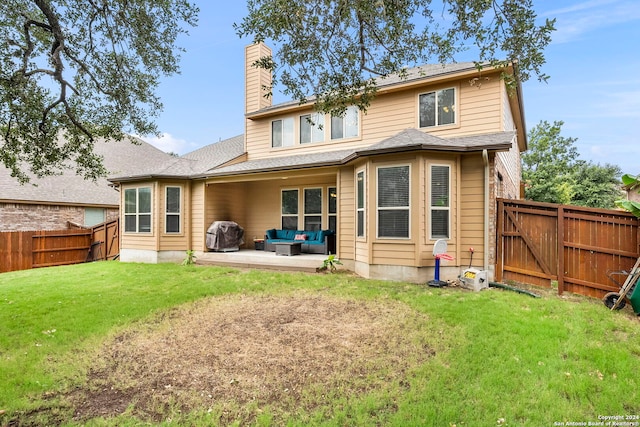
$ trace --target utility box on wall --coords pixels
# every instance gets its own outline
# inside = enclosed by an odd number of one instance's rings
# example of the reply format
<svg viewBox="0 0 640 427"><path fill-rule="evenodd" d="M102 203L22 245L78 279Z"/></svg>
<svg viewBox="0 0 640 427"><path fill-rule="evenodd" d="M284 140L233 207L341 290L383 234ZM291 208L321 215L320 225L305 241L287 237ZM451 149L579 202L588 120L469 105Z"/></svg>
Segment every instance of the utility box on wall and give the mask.
<svg viewBox="0 0 640 427"><path fill-rule="evenodd" d="M489 285L487 277L487 270L480 270L473 268L468 268L463 271L460 278L462 283L462 286L468 289L471 289L475 291L479 291L483 289L488 288Z"/></svg>

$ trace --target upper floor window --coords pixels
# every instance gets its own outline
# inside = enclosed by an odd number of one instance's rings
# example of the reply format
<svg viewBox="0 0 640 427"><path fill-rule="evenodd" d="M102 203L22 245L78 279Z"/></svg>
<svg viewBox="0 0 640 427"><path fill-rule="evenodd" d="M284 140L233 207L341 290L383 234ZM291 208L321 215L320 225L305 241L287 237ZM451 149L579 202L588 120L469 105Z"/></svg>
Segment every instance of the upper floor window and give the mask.
<svg viewBox="0 0 640 427"><path fill-rule="evenodd" d="M430 210L431 226L431 239L449 238L450 234L450 167L445 165L433 165L430 170L431 180Z"/></svg>
<svg viewBox="0 0 640 427"><path fill-rule="evenodd" d="M272 147L286 147L293 146L294 140L294 122L293 118L284 118L286 119L276 120L272 121Z"/></svg>
<svg viewBox="0 0 640 427"><path fill-rule="evenodd" d="M347 108L344 117L331 116L331 140L349 138L358 136L359 129L358 120L358 109L354 105Z"/></svg>
<svg viewBox="0 0 640 427"><path fill-rule="evenodd" d="M377 171L377 203L378 237L399 238L409 238L410 200L410 168L407 164L403 166L383 167L379 167Z"/></svg>
<svg viewBox="0 0 640 427"><path fill-rule="evenodd" d="M456 123L455 110L455 88L448 88L419 95L419 127L428 127L452 124Z"/></svg>
<svg viewBox="0 0 640 427"><path fill-rule="evenodd" d="M181 187L169 186L166 189L166 208L165 233L180 233L181 215Z"/></svg>
<svg viewBox="0 0 640 427"><path fill-rule="evenodd" d="M301 144L324 141L324 114L320 113L309 114L300 116L300 142Z"/></svg>
<svg viewBox="0 0 640 427"><path fill-rule="evenodd" d="M152 196L151 187L141 187L139 188L131 188L125 189L124 197L125 201L124 218L125 226L124 231L138 233L151 233L151 216Z"/></svg>

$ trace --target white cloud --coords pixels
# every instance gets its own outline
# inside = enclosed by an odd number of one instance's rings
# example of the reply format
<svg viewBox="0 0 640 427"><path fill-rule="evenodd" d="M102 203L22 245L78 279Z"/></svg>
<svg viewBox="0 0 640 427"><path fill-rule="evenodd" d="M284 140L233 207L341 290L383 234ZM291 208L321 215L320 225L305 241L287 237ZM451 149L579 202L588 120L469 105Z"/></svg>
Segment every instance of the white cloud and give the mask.
<svg viewBox="0 0 640 427"><path fill-rule="evenodd" d="M553 43L566 43L580 38L587 33L592 33L610 27L634 21L640 20L640 10L636 0L593 0L591 1L581 2L568 7L547 11L541 14L542 17L553 18L557 19L556 26L557 30L552 35Z"/></svg>
<svg viewBox="0 0 640 427"><path fill-rule="evenodd" d="M139 137L144 141L165 152L174 153L181 155L191 151L196 148L194 143L190 143L183 139L177 138L168 133L164 133L159 137Z"/></svg>

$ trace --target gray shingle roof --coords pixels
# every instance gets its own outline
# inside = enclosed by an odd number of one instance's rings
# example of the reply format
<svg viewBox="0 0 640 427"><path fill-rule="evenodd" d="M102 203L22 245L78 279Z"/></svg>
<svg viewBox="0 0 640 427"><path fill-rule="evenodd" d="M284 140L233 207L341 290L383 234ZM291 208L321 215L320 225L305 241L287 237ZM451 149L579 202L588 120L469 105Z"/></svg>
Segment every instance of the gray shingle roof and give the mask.
<svg viewBox="0 0 640 427"><path fill-rule="evenodd" d="M187 178L204 174L208 171L213 169L240 156L244 153L244 135L239 135L228 139L208 145L199 149L179 157L173 157L159 164L153 165L148 168L133 171L129 174L110 175L109 181L118 182L148 178L170 177L177 178Z"/></svg>
<svg viewBox="0 0 640 427"><path fill-rule="evenodd" d="M476 64L473 62L458 62L460 63L437 64L429 64L407 69L405 73L402 74L398 73L391 74L377 79L377 84L378 88L383 88L389 86L438 77L459 72L477 70Z"/></svg>
<svg viewBox="0 0 640 427"><path fill-rule="evenodd" d="M201 176L221 176L229 174L236 174L260 172L271 171L279 171L314 167L329 166L342 163L344 159L354 155L355 149L331 151L309 154L304 154L252 160L220 168L214 169Z"/></svg>
<svg viewBox="0 0 640 427"><path fill-rule="evenodd" d="M497 150L504 150L510 148L515 136L515 132L505 132L450 138L441 138L412 128L404 130L397 134L358 152L359 155L378 154L390 152L406 151L411 150L426 150L449 151L480 151L484 149Z"/></svg>
<svg viewBox="0 0 640 427"><path fill-rule="evenodd" d="M20 185L4 166L0 166L0 202L15 201L19 202L103 206L119 206L119 194L109 184L107 178L101 178L94 182L76 175L73 170L69 170L61 175L52 176L39 179L32 177L32 184ZM133 144L127 141L111 141L97 140L95 146L94 152L104 157L103 162L110 175L114 175L155 168L160 163L170 160L172 156L143 141L138 144Z"/></svg>

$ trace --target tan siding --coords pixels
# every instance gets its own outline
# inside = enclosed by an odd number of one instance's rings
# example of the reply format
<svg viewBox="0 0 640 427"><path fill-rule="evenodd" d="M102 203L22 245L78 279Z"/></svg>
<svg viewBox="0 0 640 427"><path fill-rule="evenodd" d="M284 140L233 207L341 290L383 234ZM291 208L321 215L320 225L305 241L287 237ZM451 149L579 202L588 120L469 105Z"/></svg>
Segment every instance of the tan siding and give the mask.
<svg viewBox="0 0 640 427"><path fill-rule="evenodd" d="M461 258L460 263L463 265L468 262L469 253L468 248L474 247L474 265L481 266L484 255L484 169L481 155L476 155L462 156L461 181L461 222L460 226L461 238Z"/></svg>
<svg viewBox="0 0 640 427"><path fill-rule="evenodd" d="M245 232L248 237L247 242L250 246L252 244L251 239L255 236L258 238L263 238L267 229L280 228L280 213L281 209L280 204L280 181L274 181L251 182L247 195L248 199L247 226Z"/></svg>
<svg viewBox="0 0 640 427"><path fill-rule="evenodd" d="M468 80L462 80L445 84L428 85L423 88L383 94L374 99L366 114L360 114L361 136L354 139L335 141L329 141L330 129L326 115L325 138L328 142L307 144L300 146L297 142L299 131L299 116L311 112L310 108L252 120L247 120L246 130L248 156L252 159L274 157L296 154L321 152L331 150L358 148L373 144L394 135L407 128L418 128L418 95L425 92L450 87L456 87L458 91L458 124L451 126L429 128L424 130L441 137L447 137L500 131L502 123L500 102L503 101L499 76L495 74L487 81L483 81L480 86L470 86ZM270 136L271 121L286 117L294 117L295 139L294 146L289 148L272 148Z"/></svg>
<svg viewBox="0 0 640 427"><path fill-rule="evenodd" d="M158 214L159 250L174 251L185 251L190 248L190 238L189 231L191 222L190 219L190 210L188 201L190 198L189 183L184 181L161 181L158 186ZM166 220L166 188L170 186L181 187L181 232L178 234L168 234L165 232Z"/></svg>
<svg viewBox="0 0 640 427"><path fill-rule="evenodd" d="M339 173L338 194L338 219L337 242L337 251L339 258L353 260L354 258L356 234L355 214L356 210L355 191L355 171L353 167L346 167L341 169Z"/></svg>
<svg viewBox="0 0 640 427"><path fill-rule="evenodd" d="M366 142L369 145L394 135L399 132L407 128L417 128L417 92L411 91L409 92L400 92L381 96L373 101L366 115L362 116L362 124L363 138Z"/></svg>
<svg viewBox="0 0 640 427"><path fill-rule="evenodd" d="M271 55L271 50L263 44L255 44L245 47L245 111L250 112L265 108L271 105L271 99L264 96L267 92L262 88L270 86L271 82L271 77L269 72L265 70L257 68L251 65L261 57Z"/></svg>
<svg viewBox="0 0 640 427"><path fill-rule="evenodd" d="M271 148L271 119L258 122L246 119L246 144L247 154L249 159L262 158L273 156L276 150Z"/></svg>
<svg viewBox="0 0 640 427"><path fill-rule="evenodd" d="M206 193L207 194L205 212L205 225L207 228L215 221L234 221L243 227L246 222L245 214L247 201L246 192L246 184L242 183L228 183L226 184L211 184L207 186Z"/></svg>
<svg viewBox="0 0 640 427"><path fill-rule="evenodd" d="M198 181L193 183L191 194L191 221L192 245L191 245L194 250L205 250L205 236L206 228L204 221L204 215L205 211L204 207L205 199L205 183L201 181Z"/></svg>
<svg viewBox="0 0 640 427"><path fill-rule="evenodd" d="M497 154L496 165L496 170L504 177L502 182L495 181L501 187L496 189L496 196L513 199L519 198L521 175L520 150L517 143L515 140L512 148L507 152L501 152ZM503 87L502 91L503 129L506 131L515 130L516 126L514 121L509 102L507 90Z"/></svg>
<svg viewBox="0 0 640 427"><path fill-rule="evenodd" d="M411 266L415 265L415 253L416 249L415 244L407 242L408 243L395 243L379 241L375 241L372 248L373 254L374 264L387 265L394 265Z"/></svg>

